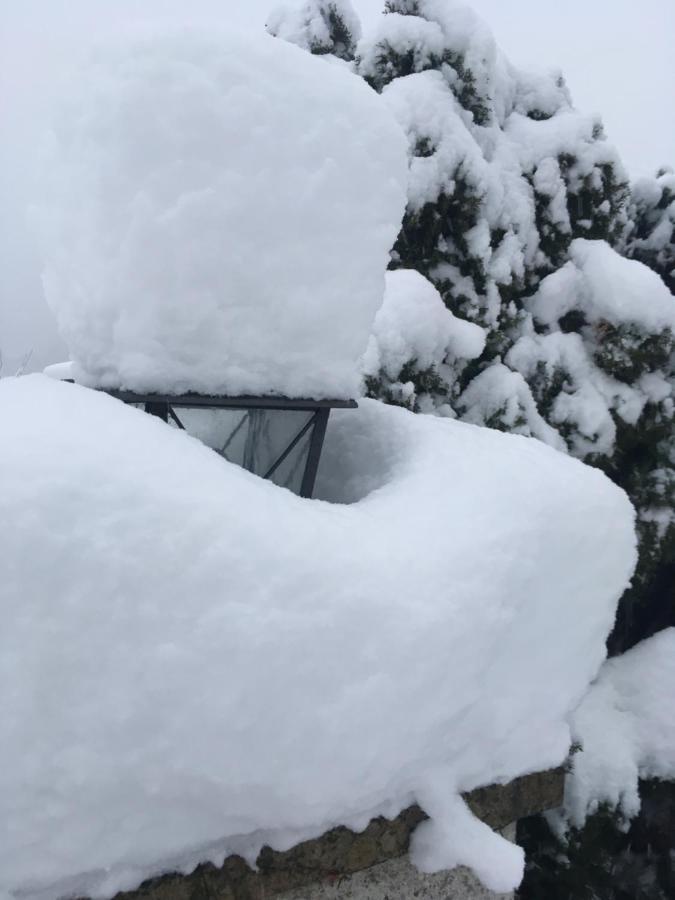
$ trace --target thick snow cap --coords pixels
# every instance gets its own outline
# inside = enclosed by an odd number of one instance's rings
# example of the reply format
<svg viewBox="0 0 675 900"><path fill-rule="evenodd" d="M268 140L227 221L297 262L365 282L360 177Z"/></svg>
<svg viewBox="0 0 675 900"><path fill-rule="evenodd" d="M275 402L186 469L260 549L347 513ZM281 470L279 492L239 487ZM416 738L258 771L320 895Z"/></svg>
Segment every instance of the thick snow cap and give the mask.
<svg viewBox="0 0 675 900"><path fill-rule="evenodd" d="M103 54L83 76L77 99L61 110L45 166L47 184L36 216L44 247L46 293L83 383L147 391L334 397L354 396L358 389L358 360L365 350L373 318L383 299L384 274L405 207L406 141L380 97L353 73L269 36L205 36L184 33L139 41Z"/></svg>
<svg viewBox="0 0 675 900"><path fill-rule="evenodd" d="M625 495L600 472L530 439L369 402L332 417L319 476L319 500L304 500L229 463L185 433L96 391L30 376L0 381L3 438L0 442L0 748L0 888L26 899L111 895L161 871L182 869L235 852L253 861L264 842L281 850L341 823L362 829L373 814L394 815L417 798L431 818L414 837L413 860L425 871L468 863L493 890L510 891L522 875L522 852L471 818L458 793L563 762L571 742L567 718L600 668L617 601L631 576L635 555L632 509Z"/></svg>

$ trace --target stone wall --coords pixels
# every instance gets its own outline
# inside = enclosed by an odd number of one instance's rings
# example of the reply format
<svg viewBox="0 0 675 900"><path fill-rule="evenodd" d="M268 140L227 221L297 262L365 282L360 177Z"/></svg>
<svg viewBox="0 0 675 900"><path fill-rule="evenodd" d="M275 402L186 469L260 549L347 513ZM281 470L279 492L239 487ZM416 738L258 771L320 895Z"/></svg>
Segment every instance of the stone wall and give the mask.
<svg viewBox="0 0 675 900"><path fill-rule="evenodd" d="M497 896L485 891L470 872L460 869L424 877L412 868L405 857L412 831L427 815L417 806L411 806L391 821L381 817L372 820L363 832L355 833L343 827L333 829L317 839L304 842L285 852L277 852L268 847L262 849L256 863L257 871L252 870L242 858L235 856L227 858L221 868L205 863L188 875L168 874L144 883L137 890L118 895L117 900L266 900L273 897L277 900L312 900L322 898L341 900L410 900L415 897L431 900L481 900ZM518 819L561 805L565 773L558 769L517 779L508 784L482 788L465 795L465 800L476 815L492 827L502 831Z"/></svg>
<svg viewBox="0 0 675 900"><path fill-rule="evenodd" d="M413 867L406 856L400 856L353 874L330 879L278 895L274 900L413 900L417 898L430 900L513 900L513 894L496 894L484 888L473 873L466 868L461 867L431 875L422 874ZM515 824L502 832L507 839L515 840Z"/></svg>

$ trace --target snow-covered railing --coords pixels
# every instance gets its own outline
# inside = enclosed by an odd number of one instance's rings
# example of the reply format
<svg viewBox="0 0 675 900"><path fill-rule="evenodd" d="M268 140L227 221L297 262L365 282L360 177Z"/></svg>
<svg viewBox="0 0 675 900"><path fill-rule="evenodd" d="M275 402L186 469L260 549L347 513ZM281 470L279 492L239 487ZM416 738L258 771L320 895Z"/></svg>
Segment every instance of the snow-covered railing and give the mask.
<svg viewBox="0 0 675 900"><path fill-rule="evenodd" d="M509 892L522 878L523 852L477 819L461 798L478 786L500 783L562 763L571 743L569 716L605 657L604 641L634 560L633 513L624 495L599 472L532 440L364 400L331 416L313 500L303 499L225 461L186 433L98 391L35 375L0 382L4 432L0 448L3 505L0 656L8 667L0 739L8 764L0 775L0 818L13 826L0 845L0 887L33 900L113 895L168 871L184 871L237 854L254 864L265 844L281 852L341 825L359 831L375 816L395 817L415 803L430 817L413 832L411 860L425 874L469 865L490 891Z"/></svg>
<svg viewBox="0 0 675 900"><path fill-rule="evenodd" d="M312 497L331 408L357 408L355 400L329 399L317 400L269 396L265 397L244 396L234 397L214 396L192 393L177 396L164 394L143 394L127 391L105 391L126 404L141 407L147 412L197 437L226 459L305 498Z"/></svg>
<svg viewBox="0 0 675 900"><path fill-rule="evenodd" d="M602 663L617 602L634 572L634 513L625 495L602 474L534 440L365 400L331 417L313 499L299 497L216 457L204 443L255 472L274 477L326 415L325 398L359 396L362 375L400 381L398 319L409 308L397 293L404 281L438 311L440 300L409 276L387 277L389 302L380 315L387 266L405 207L407 140L377 94L342 66L327 65L280 41L180 35L126 45L96 63L55 130L39 222L44 252L46 293L70 350L74 386L37 376L2 380L0 563L0 659L7 684L0 717L0 820L12 825L0 842L0 893L35 900L93 896L104 900L162 874L240 858L253 866L268 846L280 854L339 827L361 833L375 817L417 816L410 861L426 876L468 865L489 891L509 893L523 878L524 852L494 832L467 805L471 790L562 764L571 745L570 716ZM187 391L198 395L315 398L323 407L284 411L294 425L230 407L219 425L209 409L178 404ZM481 355L481 329L444 319L441 341L465 360ZM106 396L105 391L129 391L176 428ZM356 835L352 850L363 869L375 863ZM440 344L423 336L432 361Z"/></svg>

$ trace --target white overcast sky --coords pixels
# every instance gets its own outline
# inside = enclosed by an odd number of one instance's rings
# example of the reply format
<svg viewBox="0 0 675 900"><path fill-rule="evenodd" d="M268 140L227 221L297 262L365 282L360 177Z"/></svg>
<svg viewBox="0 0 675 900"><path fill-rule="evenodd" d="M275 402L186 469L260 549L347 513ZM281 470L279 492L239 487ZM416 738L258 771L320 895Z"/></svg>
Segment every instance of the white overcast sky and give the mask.
<svg viewBox="0 0 675 900"><path fill-rule="evenodd" d="M160 23L234 23L241 29L260 30L276 0L0 0L0 345L10 366L24 351L33 348L35 363L41 365L64 354L41 294L39 261L25 216L35 145L45 126L58 85L72 63L93 42L122 27ZM603 115L608 137L616 144L632 177L650 174L662 164L675 164L675 0L473 0L471 4L491 27L498 43L516 65L528 68L562 68L578 108ZM381 13L385 0L353 0L367 31Z"/></svg>

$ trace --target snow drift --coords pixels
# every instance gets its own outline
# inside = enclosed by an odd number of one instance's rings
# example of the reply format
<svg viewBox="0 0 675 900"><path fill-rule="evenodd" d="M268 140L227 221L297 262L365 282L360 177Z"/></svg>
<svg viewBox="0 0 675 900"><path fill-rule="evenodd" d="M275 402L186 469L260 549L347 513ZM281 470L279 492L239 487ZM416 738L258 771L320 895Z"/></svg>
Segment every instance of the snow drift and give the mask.
<svg viewBox="0 0 675 900"><path fill-rule="evenodd" d="M87 388L33 376L0 381L3 439L0 443L0 670L3 687L0 720L0 888L24 897L109 896L153 874L238 852L253 860L263 842L282 849L341 822L360 828L377 812L392 815L417 798L432 817L414 839L413 858L425 870L468 862L493 889L511 889L522 873L522 851L492 834L468 814L457 793L561 763L571 742L567 719L604 659L604 641L636 558L632 510L625 496L600 473L533 440L364 401L360 409L334 414L320 475L320 500L304 500L226 462L187 434Z"/></svg>
<svg viewBox="0 0 675 900"><path fill-rule="evenodd" d="M406 140L380 98L358 77L271 36L180 34L142 40L103 54L83 73L80 87L58 116L45 165L44 196L36 213L45 259L44 288L83 382L143 391L342 397L358 394L358 365L384 292L384 274L405 207Z"/></svg>

